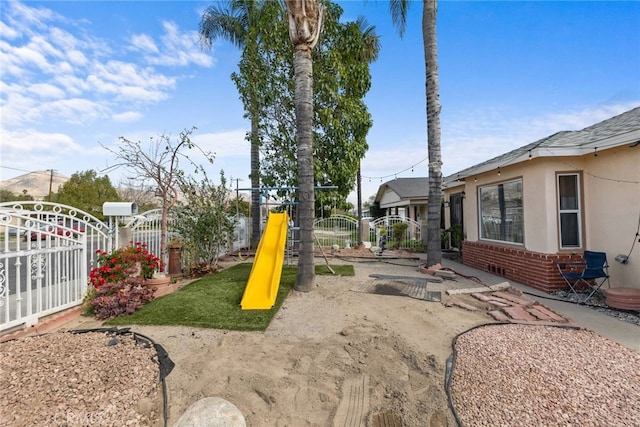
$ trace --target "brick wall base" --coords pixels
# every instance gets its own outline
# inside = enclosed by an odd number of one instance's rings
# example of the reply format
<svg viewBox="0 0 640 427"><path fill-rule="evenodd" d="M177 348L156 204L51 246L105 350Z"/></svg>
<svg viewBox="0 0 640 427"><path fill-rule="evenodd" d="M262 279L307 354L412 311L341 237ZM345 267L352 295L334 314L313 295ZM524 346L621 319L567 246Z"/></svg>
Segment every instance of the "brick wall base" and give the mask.
<svg viewBox="0 0 640 427"><path fill-rule="evenodd" d="M514 248L491 243L462 241L462 260L465 265L500 276L545 292L550 292L567 289L566 283L559 273L556 264L557 262L582 261L582 254L548 254L529 251L519 248Z"/></svg>

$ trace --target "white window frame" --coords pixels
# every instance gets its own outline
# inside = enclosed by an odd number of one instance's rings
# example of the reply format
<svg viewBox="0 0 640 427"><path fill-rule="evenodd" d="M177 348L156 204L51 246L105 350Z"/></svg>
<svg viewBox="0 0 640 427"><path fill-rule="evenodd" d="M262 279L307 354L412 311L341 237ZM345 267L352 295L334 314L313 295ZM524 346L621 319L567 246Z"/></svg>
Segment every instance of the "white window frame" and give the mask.
<svg viewBox="0 0 640 427"><path fill-rule="evenodd" d="M557 218L558 230L558 245L561 250L570 250L581 249L583 245L582 214L582 199L581 174L577 172L573 172L569 173L557 173L556 178L557 208L558 214ZM576 193L576 208L567 209L569 208L562 209L562 204L560 190L560 181L561 177L574 177L576 186L575 185ZM570 214L576 216L577 232L577 245L564 245L562 237L562 215Z"/></svg>
<svg viewBox="0 0 640 427"><path fill-rule="evenodd" d="M492 241L509 244L520 245L524 245L524 204L522 203L524 199L523 177L519 177L506 181L477 187L478 201L477 199L478 209L478 218L479 236L480 240ZM516 208L521 210L521 214L518 217L509 217L509 219L517 218L520 221L515 221L517 228L511 230L512 232L505 236L520 237L520 240L514 239L501 239L495 237L496 232L490 232L493 236L485 234L485 223L486 218L483 217L483 191L504 186L511 184L515 184L519 186L522 205ZM502 212L500 212L500 217L502 216ZM502 218L497 218L495 219L499 220ZM490 220L488 224L492 224Z"/></svg>

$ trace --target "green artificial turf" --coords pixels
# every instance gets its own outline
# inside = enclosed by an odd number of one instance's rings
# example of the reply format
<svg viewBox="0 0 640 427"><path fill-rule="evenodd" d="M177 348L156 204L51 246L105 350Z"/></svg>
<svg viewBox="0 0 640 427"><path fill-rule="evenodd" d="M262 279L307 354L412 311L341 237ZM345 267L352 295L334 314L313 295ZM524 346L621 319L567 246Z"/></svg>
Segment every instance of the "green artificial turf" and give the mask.
<svg viewBox="0 0 640 427"><path fill-rule="evenodd" d="M240 304L252 265L247 263L234 266L216 274L204 277L172 293L153 300L131 315L118 317L105 322L105 325L178 325L222 329L252 331L262 331L266 329L273 317L277 312L296 281L297 267L289 266L283 267L278 293L274 307L268 310L242 310ZM348 265L330 266L338 275L355 275L353 266ZM326 265L315 266L316 274L331 274Z"/></svg>

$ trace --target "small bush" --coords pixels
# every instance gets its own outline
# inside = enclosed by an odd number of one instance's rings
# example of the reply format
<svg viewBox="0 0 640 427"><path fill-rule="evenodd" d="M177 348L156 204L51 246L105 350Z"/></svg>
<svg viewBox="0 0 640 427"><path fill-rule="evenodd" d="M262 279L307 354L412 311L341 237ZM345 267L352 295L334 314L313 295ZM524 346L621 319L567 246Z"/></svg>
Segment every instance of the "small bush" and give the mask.
<svg viewBox="0 0 640 427"><path fill-rule="evenodd" d="M85 311L89 313L93 313L97 319L103 320L118 316L131 314L143 305L153 300L154 289L143 286L143 279L138 276L134 277L128 277L121 281L114 283L105 283L97 289L92 289L91 293L88 293L88 298L85 298Z"/></svg>

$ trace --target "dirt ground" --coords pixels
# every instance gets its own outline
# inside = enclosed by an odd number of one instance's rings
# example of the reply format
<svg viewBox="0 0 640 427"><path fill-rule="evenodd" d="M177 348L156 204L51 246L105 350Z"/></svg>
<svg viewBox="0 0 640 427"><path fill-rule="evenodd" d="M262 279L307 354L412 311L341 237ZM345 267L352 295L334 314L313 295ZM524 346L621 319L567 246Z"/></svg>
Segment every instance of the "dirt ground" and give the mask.
<svg viewBox="0 0 640 427"><path fill-rule="evenodd" d="M151 338L164 347L175 364L175 368L167 378L170 426L191 404L205 397L222 397L236 406L243 414L248 426L317 426L350 425L348 419L362 417L362 424L372 426L385 425L420 426L455 426L455 421L449 409L444 385L446 360L452 352L452 340L458 334L480 324L493 322L483 311L471 312L449 305L453 298L444 294L446 289L479 286L474 281L457 276L439 283L428 283L427 290L441 292L441 301L430 301L403 296L366 293L352 290L365 283L383 283L385 278L370 277L376 275L425 278L418 270L419 260L408 258L364 259L331 257L330 264L351 263L355 266L356 277L316 276L316 291L305 293L292 291L265 332L241 332L183 327L132 326L133 330ZM94 326L81 321L66 328ZM324 258L316 258L316 264L324 264Z"/></svg>

